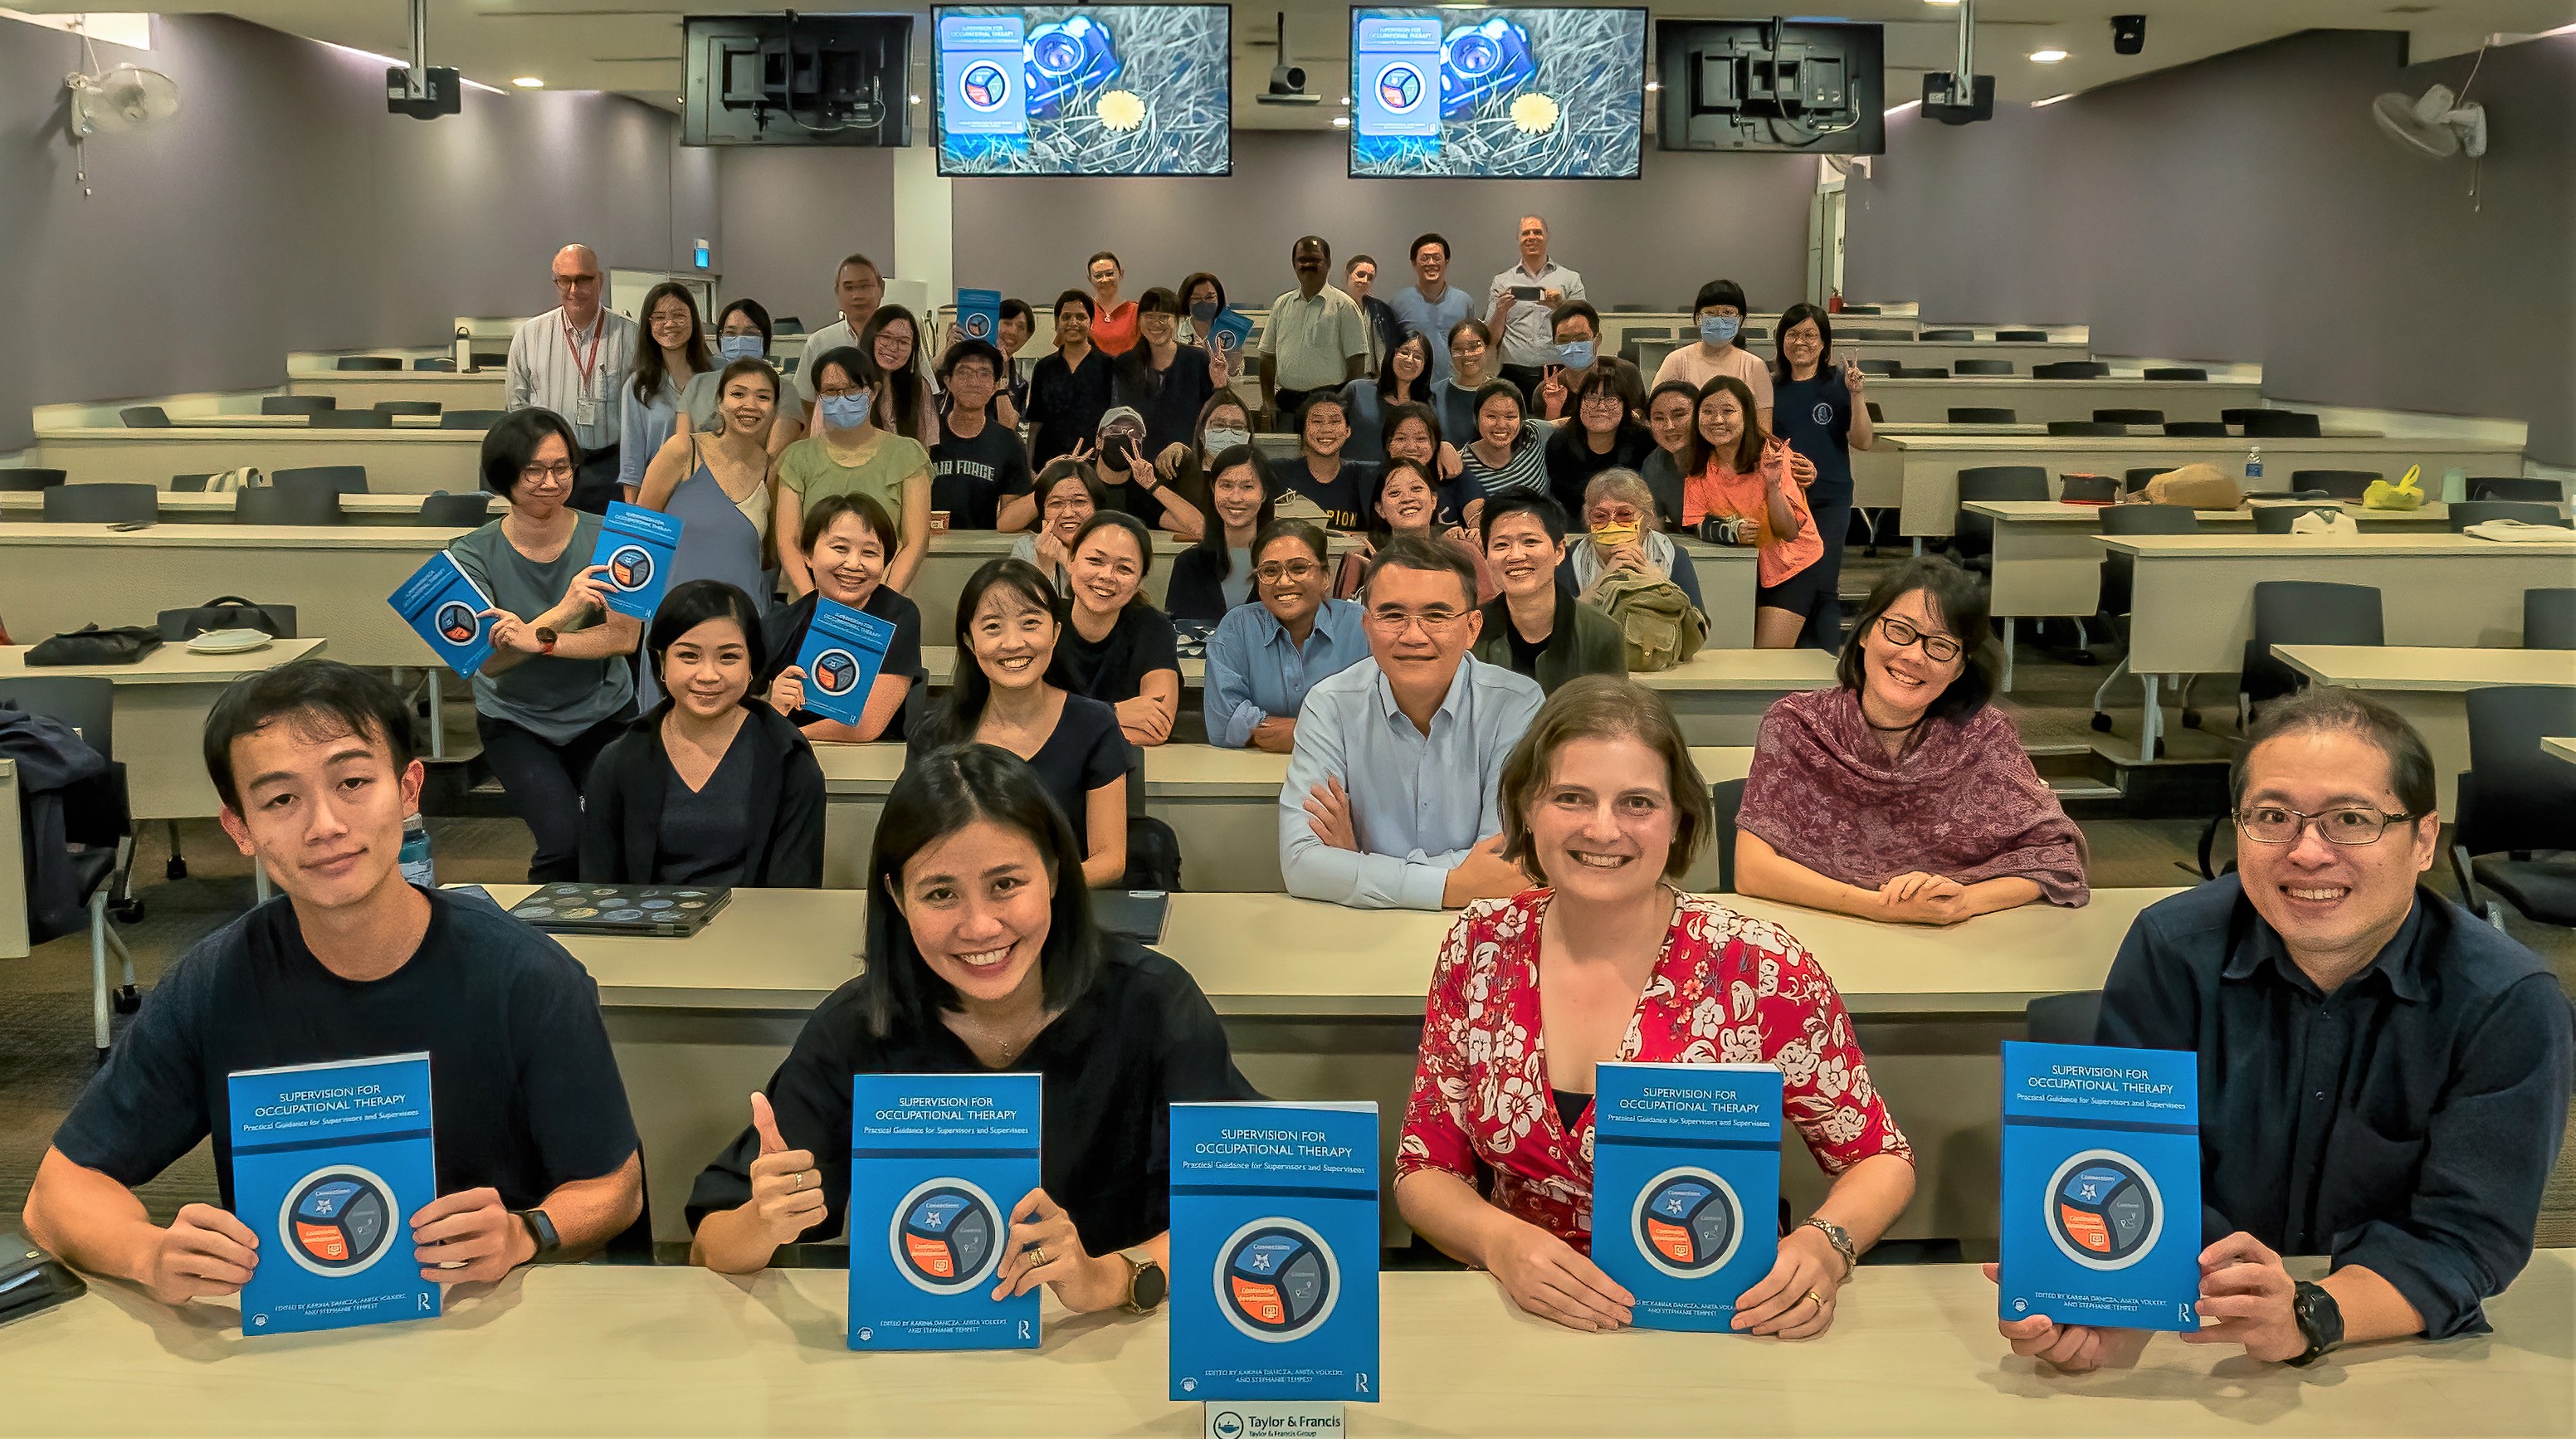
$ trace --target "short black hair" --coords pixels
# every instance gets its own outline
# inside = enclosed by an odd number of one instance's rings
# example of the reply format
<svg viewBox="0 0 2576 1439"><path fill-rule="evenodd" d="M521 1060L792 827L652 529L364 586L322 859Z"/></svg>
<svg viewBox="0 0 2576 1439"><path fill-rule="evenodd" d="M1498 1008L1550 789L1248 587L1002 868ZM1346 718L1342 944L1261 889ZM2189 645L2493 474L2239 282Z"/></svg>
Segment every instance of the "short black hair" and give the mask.
<svg viewBox="0 0 2576 1439"><path fill-rule="evenodd" d="M966 359L980 358L986 361L997 381L1008 382L1010 364L997 345L989 341L971 337L954 340L941 356L936 367L937 378L945 385L957 364Z"/></svg>
<svg viewBox="0 0 2576 1439"><path fill-rule="evenodd" d="M940 1027L939 1013L959 1007L956 991L922 959L902 912L904 867L913 857L976 821L985 819L1029 837L1047 868L1050 888L1050 927L1039 958L1043 1004L1052 1014L1065 1012L1098 981L1106 948L1092 914L1082 872L1083 852L1067 819L1024 760L994 745L960 742L931 750L906 764L887 796L876 830L870 861L862 972L852 983L871 1034L881 1039L899 1032L908 1039L932 1036Z"/></svg>
<svg viewBox="0 0 2576 1439"><path fill-rule="evenodd" d="M1283 539L1295 540L1313 552L1319 564L1329 562L1329 541L1324 531L1309 521L1290 518L1271 520L1258 529L1250 552L1256 565L1261 554L1272 544Z"/></svg>
<svg viewBox="0 0 2576 1439"><path fill-rule="evenodd" d="M799 546L809 558L833 523L844 517L854 517L880 540L886 559L890 562L901 543L899 533L892 518L877 499L860 491L827 493L802 512L800 520Z"/></svg>
<svg viewBox="0 0 2576 1439"><path fill-rule="evenodd" d="M1034 312L1025 300L1013 297L1002 300L1000 304L998 318L1001 321L1017 318L1034 330Z"/></svg>
<svg viewBox="0 0 2576 1439"><path fill-rule="evenodd" d="M408 706L402 695L382 676L335 660L307 656L234 682L220 694L208 712L202 739L202 755L211 781L225 809L240 815L241 805L230 749L235 739L254 734L281 717L294 718L303 734L316 738L348 734L386 746L396 775L406 772L414 758Z"/></svg>
<svg viewBox="0 0 2576 1439"><path fill-rule="evenodd" d="M583 450L570 425L557 412L540 406L509 411L485 431L480 448L480 468L483 488L509 502L524 470L547 436L560 438L566 446L570 462L578 469L584 458Z"/></svg>
<svg viewBox="0 0 2576 1439"><path fill-rule="evenodd" d="M1963 719L1984 706L1994 694L2001 667L2000 650L1991 631L1988 596L1975 577L1947 558L1938 555L1909 559L1890 569L1871 590L1837 660L1837 678L1842 687L1858 696L1865 685L1865 640L1892 605L1908 593L1923 590L1948 633L1962 645L1964 662L1959 674L1925 712L1929 719Z"/></svg>
<svg viewBox="0 0 2576 1439"><path fill-rule="evenodd" d="M1329 242L1320 236L1309 234L1298 238L1292 245L1292 260L1295 253L1311 243L1318 248L1328 267L1331 259L1331 248Z"/></svg>
<svg viewBox="0 0 2576 1439"><path fill-rule="evenodd" d="M1476 607L1478 593L1475 570L1471 562L1455 548L1444 542L1427 541L1409 536L1396 536L1377 546L1368 562L1364 578L1363 593L1373 589L1375 579L1386 568L1401 568L1423 572L1452 574L1458 581L1464 598L1464 607L1471 610Z"/></svg>
<svg viewBox="0 0 2576 1439"><path fill-rule="evenodd" d="M1525 494L1507 494L1487 499L1479 518L1479 548L1489 547L1492 534L1501 520L1516 514L1528 514L1540 523L1551 541L1561 544L1567 531L1566 516L1551 498Z"/></svg>
<svg viewBox="0 0 2576 1439"><path fill-rule="evenodd" d="M1598 310L1587 301L1576 299L1560 303L1550 314L1551 335L1569 319L1583 318L1597 341L1602 332Z"/></svg>
<svg viewBox="0 0 2576 1439"><path fill-rule="evenodd" d="M1139 585L1129 603L1144 603L1150 608L1152 603L1142 580L1151 573L1154 556L1152 532L1136 517L1122 509L1103 508L1097 510L1077 531L1067 550L1068 556L1078 553L1092 535L1103 528L1121 528L1135 542L1140 552Z"/></svg>
<svg viewBox="0 0 2576 1439"><path fill-rule="evenodd" d="M2425 741L2406 719L2385 704L2363 693L2316 683L2299 692L2267 703L2258 713L2233 761L2230 778L2230 810L2241 808L2251 781L2251 758L2267 740L2307 730L2350 729L2378 749L2388 762L2391 787L2408 816L2419 818L2434 812L2438 804L2435 766Z"/></svg>
<svg viewBox="0 0 2576 1439"><path fill-rule="evenodd" d="M1158 286L1149 288L1138 298L1137 309L1139 314L1161 314L1177 317L1185 317L1188 311L1177 294L1170 289Z"/></svg>
<svg viewBox="0 0 2576 1439"><path fill-rule="evenodd" d="M1718 306L1733 306L1741 316L1751 314L1749 300L1741 285L1730 279L1719 279L1705 283L1698 291L1692 307L1694 315L1700 310Z"/></svg>
<svg viewBox="0 0 2576 1439"><path fill-rule="evenodd" d="M750 663L756 670L767 654L758 608L747 594L729 582L708 578L688 580L669 589L655 609L645 641L646 661L656 679L660 681L665 651L698 624L721 618L732 618L742 630Z"/></svg>
<svg viewBox="0 0 2576 1439"><path fill-rule="evenodd" d="M1052 313L1059 317L1068 306L1078 306L1087 319L1095 316L1095 308L1091 297L1081 290L1068 288L1056 298Z"/></svg>
<svg viewBox="0 0 2576 1439"><path fill-rule="evenodd" d="M808 362L808 373L818 393L822 385L826 369L840 368L855 385L872 391L884 380L883 372L869 349L854 343L833 348Z"/></svg>
<svg viewBox="0 0 2576 1439"><path fill-rule="evenodd" d="M1427 232L1414 238L1408 251L1408 260L1417 260L1421 250L1428 245L1436 245L1440 247L1445 258L1452 254L1451 246L1444 236L1437 232Z"/></svg>
<svg viewBox="0 0 2576 1439"><path fill-rule="evenodd" d="M1472 398L1471 415L1480 421L1483 408L1494 398L1508 396L1522 415L1524 422L1528 419L1529 401L1519 385L1509 380L1498 378L1487 382L1476 390Z"/></svg>
<svg viewBox="0 0 2576 1439"><path fill-rule="evenodd" d="M728 302L717 315L716 328L720 332L724 323L736 312L744 314L757 328L762 338L765 351L775 339L772 318L764 306L755 299L744 297Z"/></svg>

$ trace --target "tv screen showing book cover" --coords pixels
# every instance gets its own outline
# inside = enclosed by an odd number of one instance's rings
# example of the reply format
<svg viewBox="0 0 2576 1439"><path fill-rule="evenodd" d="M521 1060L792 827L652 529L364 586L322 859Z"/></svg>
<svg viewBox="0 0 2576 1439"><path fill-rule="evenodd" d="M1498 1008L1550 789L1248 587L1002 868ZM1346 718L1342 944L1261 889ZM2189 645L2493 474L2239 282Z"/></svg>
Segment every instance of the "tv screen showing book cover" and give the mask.
<svg viewBox="0 0 2576 1439"><path fill-rule="evenodd" d="M1358 178L1634 178L1640 173L1647 11L1627 8L1370 8L1353 8L1349 174Z"/></svg>
<svg viewBox="0 0 2576 1439"><path fill-rule="evenodd" d="M1219 175L1230 174L1231 35L1229 7L1218 5L1147 5L1143 6L935 7L933 64L937 74L938 171L948 176Z"/></svg>

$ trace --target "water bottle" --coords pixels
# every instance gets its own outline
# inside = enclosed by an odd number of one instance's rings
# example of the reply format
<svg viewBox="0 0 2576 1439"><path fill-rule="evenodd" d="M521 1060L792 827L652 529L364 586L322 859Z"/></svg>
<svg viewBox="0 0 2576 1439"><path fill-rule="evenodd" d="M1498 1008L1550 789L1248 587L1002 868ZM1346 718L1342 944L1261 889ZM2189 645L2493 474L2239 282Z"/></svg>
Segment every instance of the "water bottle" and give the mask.
<svg viewBox="0 0 2576 1439"><path fill-rule="evenodd" d="M455 329L452 364L456 373L469 373L475 370L472 346L472 336L469 328L460 324Z"/></svg>
<svg viewBox="0 0 2576 1439"><path fill-rule="evenodd" d="M2245 488L2250 489L2258 488L2263 475L2263 468L2259 444L2249 446L2244 468Z"/></svg>
<svg viewBox="0 0 2576 1439"><path fill-rule="evenodd" d="M2453 467L2445 470L2442 480L2441 499L2446 505L2464 502L2467 498L2465 469Z"/></svg>
<svg viewBox="0 0 2576 1439"><path fill-rule="evenodd" d="M424 818L416 813L406 817L399 854L399 865L404 878L409 883L425 889L436 888L431 840Z"/></svg>

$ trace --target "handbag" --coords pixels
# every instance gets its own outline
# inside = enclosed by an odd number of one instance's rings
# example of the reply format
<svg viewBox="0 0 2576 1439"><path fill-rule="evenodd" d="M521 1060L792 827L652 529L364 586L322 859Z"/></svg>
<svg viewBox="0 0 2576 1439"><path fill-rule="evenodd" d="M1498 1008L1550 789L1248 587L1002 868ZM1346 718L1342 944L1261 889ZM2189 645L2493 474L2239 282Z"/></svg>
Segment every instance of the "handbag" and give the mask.
<svg viewBox="0 0 2576 1439"><path fill-rule="evenodd" d="M226 595L209 600L189 612L181 622L178 638L185 640L213 631L229 629L254 629L276 638L286 638L287 625L265 607L238 596Z"/></svg>
<svg viewBox="0 0 2576 1439"><path fill-rule="evenodd" d="M157 629L138 625L104 629L93 623L73 632L57 634L33 646L23 662L28 666L98 666L136 663L163 644Z"/></svg>
<svg viewBox="0 0 2576 1439"><path fill-rule="evenodd" d="M2419 509L2425 502L2425 494L2420 485L2420 466L2411 466L2395 485L2383 479L2373 479L2366 487L2362 503L2367 510L2408 511Z"/></svg>
<svg viewBox="0 0 2576 1439"><path fill-rule="evenodd" d="M246 466L210 474L206 479L205 493L233 493L243 489L264 486L267 482L261 471L255 467Z"/></svg>

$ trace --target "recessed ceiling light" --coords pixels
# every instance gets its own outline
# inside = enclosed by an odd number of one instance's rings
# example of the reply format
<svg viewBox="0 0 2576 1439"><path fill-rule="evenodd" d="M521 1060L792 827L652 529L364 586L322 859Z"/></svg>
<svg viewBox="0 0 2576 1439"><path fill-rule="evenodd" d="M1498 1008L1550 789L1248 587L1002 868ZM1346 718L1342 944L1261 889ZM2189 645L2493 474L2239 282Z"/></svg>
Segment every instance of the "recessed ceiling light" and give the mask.
<svg viewBox="0 0 2576 1439"><path fill-rule="evenodd" d="M922 103L922 97L918 94L913 94L908 97L911 104L918 105Z"/></svg>
<svg viewBox="0 0 2576 1439"><path fill-rule="evenodd" d="M2057 64L2068 58L2068 52L2052 47L2034 51L2029 54L2028 59L2033 63L2047 65Z"/></svg>
<svg viewBox="0 0 2576 1439"><path fill-rule="evenodd" d="M1348 127L1351 122L1350 118L1346 116L1337 116L1333 118L1332 124L1336 127Z"/></svg>
<svg viewBox="0 0 2576 1439"><path fill-rule="evenodd" d="M514 86L524 89L532 89L543 88L545 82L541 77L524 75L513 77L511 82Z"/></svg>
<svg viewBox="0 0 2576 1439"><path fill-rule="evenodd" d="M2038 108L2049 106L2072 98L2072 92L2063 92L2031 102L2030 108Z"/></svg>
<svg viewBox="0 0 2576 1439"><path fill-rule="evenodd" d="M1661 89L1659 81L1649 81L1644 88L1649 92L1657 92Z"/></svg>

